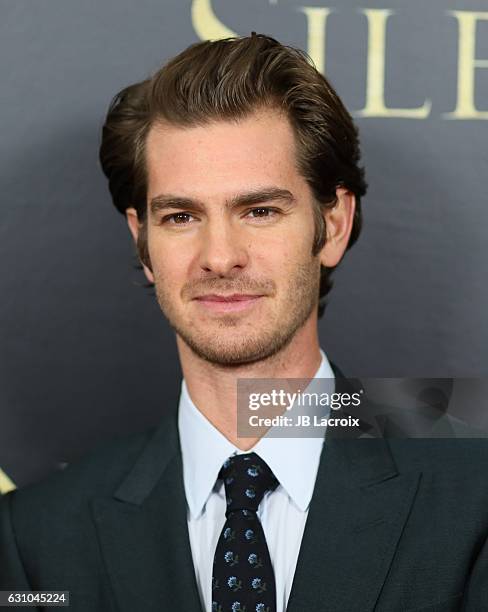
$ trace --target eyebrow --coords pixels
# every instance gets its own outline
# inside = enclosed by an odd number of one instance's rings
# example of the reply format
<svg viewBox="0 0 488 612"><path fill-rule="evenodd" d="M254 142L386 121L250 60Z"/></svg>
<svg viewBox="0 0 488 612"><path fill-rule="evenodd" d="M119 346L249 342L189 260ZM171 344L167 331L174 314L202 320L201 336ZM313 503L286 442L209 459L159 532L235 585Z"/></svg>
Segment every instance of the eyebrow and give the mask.
<svg viewBox="0 0 488 612"><path fill-rule="evenodd" d="M279 200L291 203L295 203L295 198L289 190L275 187L266 187L239 194L224 202L227 209L275 201ZM201 201L171 194L159 194L151 199L149 206L152 214L156 214L159 212L170 209L183 209L197 212L202 211L205 207Z"/></svg>

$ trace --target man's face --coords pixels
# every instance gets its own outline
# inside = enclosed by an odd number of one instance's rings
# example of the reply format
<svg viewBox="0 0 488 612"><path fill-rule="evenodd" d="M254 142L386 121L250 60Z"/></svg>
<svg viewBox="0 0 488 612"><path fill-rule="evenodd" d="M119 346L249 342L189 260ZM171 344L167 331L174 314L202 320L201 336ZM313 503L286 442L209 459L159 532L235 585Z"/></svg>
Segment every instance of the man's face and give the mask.
<svg viewBox="0 0 488 612"><path fill-rule="evenodd" d="M312 255L314 231L312 191L297 170L294 135L286 116L269 110L258 112L239 122L220 121L199 127L152 126L146 144L148 183L147 239L152 271L145 267L146 276L154 283L159 304L177 334L197 355L213 363L224 365L248 363L271 356L287 345L297 331L312 317L315 321L319 287L320 258Z"/></svg>

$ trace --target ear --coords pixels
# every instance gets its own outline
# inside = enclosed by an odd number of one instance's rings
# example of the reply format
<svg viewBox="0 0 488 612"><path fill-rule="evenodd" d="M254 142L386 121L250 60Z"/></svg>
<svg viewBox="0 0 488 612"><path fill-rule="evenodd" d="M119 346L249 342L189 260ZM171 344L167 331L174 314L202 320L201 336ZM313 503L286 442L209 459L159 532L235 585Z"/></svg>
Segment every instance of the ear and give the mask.
<svg viewBox="0 0 488 612"><path fill-rule="evenodd" d="M135 208L126 208L126 218L130 232L136 245L137 245L137 241L139 233L139 224L137 212Z"/></svg>
<svg viewBox="0 0 488 612"><path fill-rule="evenodd" d="M356 205L355 196L345 188L340 187L336 189L336 197L337 201L333 208L328 209L324 211L324 215L326 226L326 242L320 253L320 260L322 264L327 267L335 267L341 260L347 247L352 228Z"/></svg>
<svg viewBox="0 0 488 612"><path fill-rule="evenodd" d="M141 229L141 225L139 221L136 209L131 207L126 209L126 218L129 229L137 249L139 254L138 241L139 236ZM150 283L154 283L154 276L151 269L143 262L141 261L142 266L146 277ZM147 239L147 231L146 233L146 241ZM140 255L139 258L141 260Z"/></svg>

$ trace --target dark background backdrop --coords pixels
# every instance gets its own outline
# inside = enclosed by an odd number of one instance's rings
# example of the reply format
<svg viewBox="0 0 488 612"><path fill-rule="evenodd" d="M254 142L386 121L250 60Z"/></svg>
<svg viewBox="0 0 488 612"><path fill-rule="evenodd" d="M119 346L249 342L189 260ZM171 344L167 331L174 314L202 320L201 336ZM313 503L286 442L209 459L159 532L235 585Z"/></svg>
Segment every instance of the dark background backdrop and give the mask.
<svg viewBox="0 0 488 612"><path fill-rule="evenodd" d="M321 345L333 361L350 376L486 376L488 355L486 230L487 224L488 63L467 71L466 54L471 40L478 60L488 59L488 15L486 2L471 0L458 2L389 0L385 3L343 1L241 0L83 0L3 0L0 4L1 211L0 246L0 466L19 487L76 458L108 437L144 428L158 421L159 416L178 396L180 377L174 338L149 290L143 288L125 221L112 206L98 162L100 130L111 97L124 86L147 77L168 58L201 38L262 32L311 52L358 121L370 190L363 203L365 222L362 236L335 274L335 286L320 328ZM380 85L371 63L382 61L381 20L387 17L377 9L390 9L385 36L385 104L391 110L364 112L368 90ZM473 110L458 100L474 71ZM424 118L404 118L400 110L420 108L425 108ZM470 18L479 22L468 37Z"/></svg>

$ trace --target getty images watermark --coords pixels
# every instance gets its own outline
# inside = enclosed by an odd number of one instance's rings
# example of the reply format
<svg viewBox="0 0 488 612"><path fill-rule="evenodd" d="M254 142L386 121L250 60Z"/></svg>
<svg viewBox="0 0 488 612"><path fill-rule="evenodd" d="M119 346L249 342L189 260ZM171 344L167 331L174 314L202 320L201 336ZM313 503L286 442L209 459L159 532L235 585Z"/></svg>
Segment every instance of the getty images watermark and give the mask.
<svg viewBox="0 0 488 612"><path fill-rule="evenodd" d="M257 411L265 407L271 407L279 410L284 408L289 413L295 407L295 414L289 415L280 414L273 417L264 417L254 414L249 417L249 425L253 427L262 426L268 427L277 425L302 427L317 426L359 426L359 418L350 417L324 416L316 414L302 414L296 409L305 407L309 409L319 406L333 411L337 411L345 407L358 407L361 402L361 393L342 393L338 392L328 393L304 392L300 391L293 393L274 389L269 393L250 393L249 398L249 410Z"/></svg>
<svg viewBox="0 0 488 612"><path fill-rule="evenodd" d="M312 381L303 379L238 379L238 435L242 437L252 437L266 435L277 437L310 437L323 436L326 428L335 427L349 430L360 427L361 421L358 415L363 397L363 390L336 391L334 379L313 379Z"/></svg>
<svg viewBox="0 0 488 612"><path fill-rule="evenodd" d="M488 378L372 378L352 379L316 378L311 379L239 379L237 385L237 432L239 437L322 437L327 432L334 437L433 438L488 438Z"/></svg>

